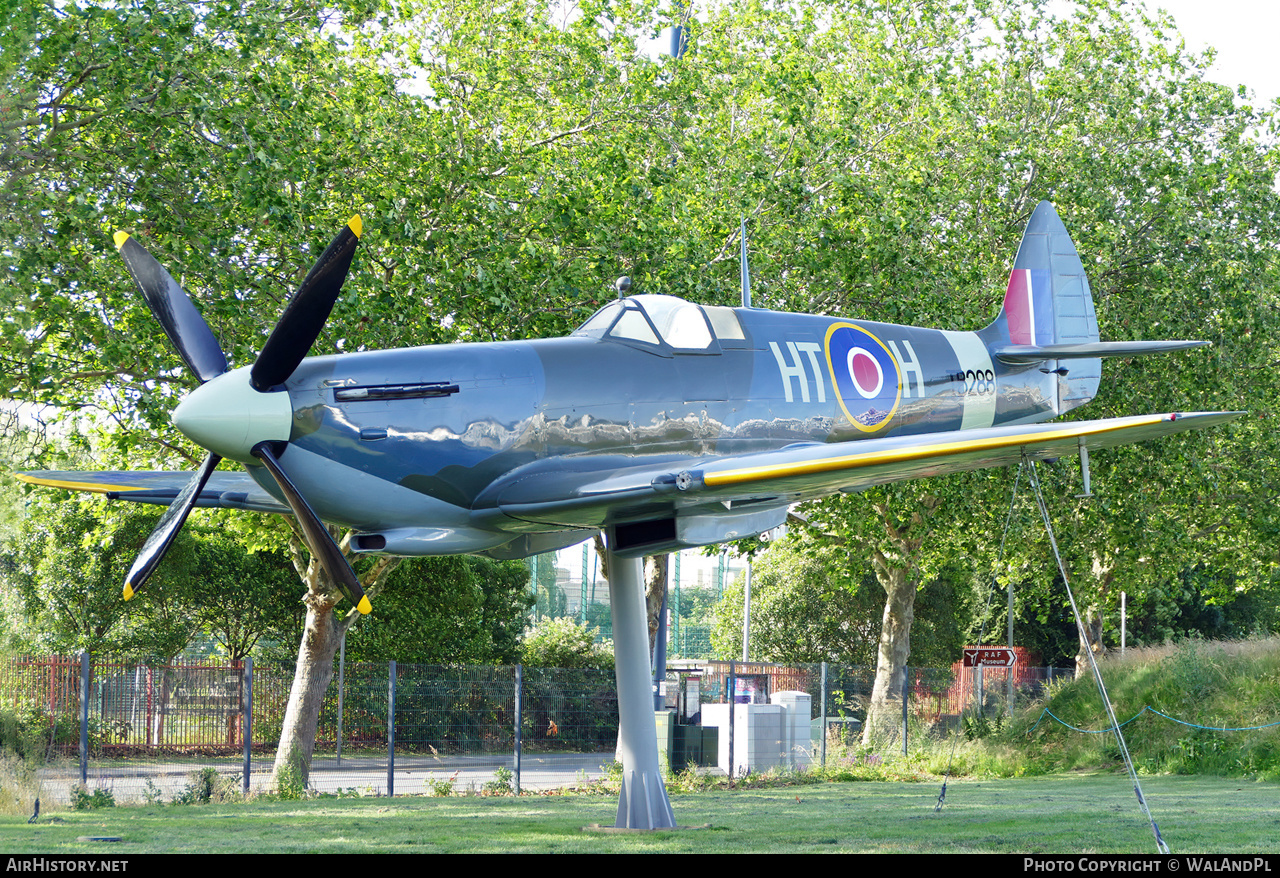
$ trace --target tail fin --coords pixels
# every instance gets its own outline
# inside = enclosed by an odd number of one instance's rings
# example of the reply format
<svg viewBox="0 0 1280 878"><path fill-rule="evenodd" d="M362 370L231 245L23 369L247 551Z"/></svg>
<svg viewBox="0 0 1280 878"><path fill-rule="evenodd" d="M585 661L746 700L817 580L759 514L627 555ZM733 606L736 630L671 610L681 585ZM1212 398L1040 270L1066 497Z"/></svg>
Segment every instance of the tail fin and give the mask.
<svg viewBox="0 0 1280 878"><path fill-rule="evenodd" d="M1044 364L1041 370L1059 376L1055 411L1059 414L1089 402L1095 396L1100 381L1102 357L1141 355L1179 350L1209 344L1201 341L1157 341L1101 342L1087 276L1071 238L1052 205L1041 201L1031 217L1015 259L1001 313L987 331L992 356L1008 365Z"/></svg>
<svg viewBox="0 0 1280 878"><path fill-rule="evenodd" d="M1096 394L1101 374L1100 352L1089 351L1100 339L1087 276L1071 238L1053 206L1045 200L1036 207L1026 229L1010 276L1002 310L990 328L996 331L991 354L1005 363L1033 363L1045 361L1045 370L1059 374L1056 410L1058 414L1087 403ZM1063 370L1053 359L1073 359L1068 369Z"/></svg>

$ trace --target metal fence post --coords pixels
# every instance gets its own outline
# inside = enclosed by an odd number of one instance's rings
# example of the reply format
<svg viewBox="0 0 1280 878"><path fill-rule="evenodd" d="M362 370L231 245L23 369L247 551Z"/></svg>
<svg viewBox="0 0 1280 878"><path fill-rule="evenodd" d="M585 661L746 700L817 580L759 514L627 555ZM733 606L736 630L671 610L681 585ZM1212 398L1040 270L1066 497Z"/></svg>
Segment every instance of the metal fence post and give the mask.
<svg viewBox="0 0 1280 878"><path fill-rule="evenodd" d="M726 684L728 707L728 779L732 781L734 774L734 750L735 704L734 694L735 684L735 662L729 661L729 673Z"/></svg>
<svg viewBox="0 0 1280 878"><path fill-rule="evenodd" d="M908 752L908 702L910 687L910 666L904 667L904 678L902 694L902 753L905 757Z"/></svg>
<svg viewBox="0 0 1280 878"><path fill-rule="evenodd" d="M252 743L253 695L253 665L252 658L247 657L243 659L241 696L241 714L243 753L243 769L242 792L247 797L250 787Z"/></svg>
<svg viewBox="0 0 1280 878"><path fill-rule="evenodd" d="M827 740L827 662L821 662L820 684L820 739L820 765L825 768L826 762Z"/></svg>
<svg viewBox="0 0 1280 878"><path fill-rule="evenodd" d="M394 796L395 726L395 696L396 674L396 661L392 660L389 663L388 690L387 735L388 756L387 779L387 793L389 797Z"/></svg>
<svg viewBox="0 0 1280 878"><path fill-rule="evenodd" d="M88 721L90 693L90 657L88 651L81 651L80 656L80 673L81 679L80 693L81 699L79 756L80 754L80 781L82 786L87 786L88 734Z"/></svg>
<svg viewBox="0 0 1280 878"><path fill-rule="evenodd" d="M522 723L522 702L523 668L522 664L516 664L515 669L514 700L514 792L519 795L521 787Z"/></svg>
<svg viewBox="0 0 1280 878"><path fill-rule="evenodd" d="M336 766L341 767L342 761L343 735L345 664L345 640L348 629L344 629L340 639L339 660L336 732Z"/></svg>

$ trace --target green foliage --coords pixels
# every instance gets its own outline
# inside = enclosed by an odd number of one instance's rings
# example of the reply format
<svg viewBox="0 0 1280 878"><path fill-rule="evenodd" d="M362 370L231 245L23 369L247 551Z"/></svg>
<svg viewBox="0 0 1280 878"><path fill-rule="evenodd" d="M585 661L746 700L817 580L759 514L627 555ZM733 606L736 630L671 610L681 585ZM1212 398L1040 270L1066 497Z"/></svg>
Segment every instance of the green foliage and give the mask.
<svg viewBox="0 0 1280 878"><path fill-rule="evenodd" d="M296 767L289 765L276 772L275 776L276 782L276 789L272 792L277 798L287 801L299 800L305 797L307 793L307 785L301 773Z"/></svg>
<svg viewBox="0 0 1280 878"><path fill-rule="evenodd" d="M753 561L751 604L751 660L796 664L829 662L866 666L875 665L884 595L874 583L868 588L859 566L844 553L824 546L800 543L797 539L787 539L771 545ZM715 609L712 643L717 657L738 659L742 654L742 614L744 602L745 575L739 575L726 589Z"/></svg>
<svg viewBox="0 0 1280 878"><path fill-rule="evenodd" d="M557 555L550 553L527 559L536 578L535 588L536 594L535 617L539 619L565 616L568 611L568 599L564 588L558 584L559 570L556 566Z"/></svg>
<svg viewBox="0 0 1280 878"><path fill-rule="evenodd" d="M613 669L613 650L610 641L597 642L599 630L567 618L543 619L527 632L522 642L522 663L530 667L567 669L578 668Z"/></svg>
<svg viewBox="0 0 1280 878"><path fill-rule="evenodd" d="M984 710L976 713L966 713L962 718L962 733L965 739L969 741L980 740L1000 733L1005 723L1005 714L999 711L990 717Z"/></svg>
<svg viewBox="0 0 1280 878"><path fill-rule="evenodd" d="M1188 773L1271 779L1280 778L1280 727L1274 706L1280 698L1280 648L1274 640L1212 643L1192 639L1176 645L1133 651L1123 659L1110 659L1103 663L1103 674L1130 751L1140 771L1147 773ZM991 746L990 752L1016 750L1020 758L1006 762L1004 770L1030 774L1076 769L1118 769L1122 763L1112 735L1075 732L1062 724L1093 730L1105 728L1107 722L1092 679L1085 677L1048 686L1045 698L1016 713L1003 730L995 729L979 743Z"/></svg>
<svg viewBox="0 0 1280 878"><path fill-rule="evenodd" d="M432 796L445 797L452 795L457 777L457 772L446 779L439 779L432 777L427 778L427 784Z"/></svg>
<svg viewBox="0 0 1280 878"><path fill-rule="evenodd" d="M34 709L29 709L23 713L11 707L0 707L0 752L17 757L20 761L41 764L47 745L46 732L49 728L49 722Z"/></svg>
<svg viewBox="0 0 1280 878"><path fill-rule="evenodd" d="M497 795L502 796L514 794L514 772L505 766L501 766L494 770L494 778L484 783L481 790L483 795Z"/></svg>
<svg viewBox="0 0 1280 878"><path fill-rule="evenodd" d="M72 809L76 811L94 810L116 806L113 791L104 787L98 787L92 790L87 789L83 784L71 789L71 799Z"/></svg>
<svg viewBox="0 0 1280 878"><path fill-rule="evenodd" d="M771 544L754 560L751 602L751 660L790 664L833 663L870 668L876 665L886 595L863 560L840 547L796 535ZM914 616L911 664L919 666L947 666L959 655L963 639L961 626L966 610L950 580L936 579L919 588ZM726 589L715 609L712 642L717 658L741 658L744 576L739 576Z"/></svg>
<svg viewBox="0 0 1280 878"><path fill-rule="evenodd" d="M221 775L215 767L205 767L192 772L183 790L173 798L172 805L199 805L213 803L235 802L243 800L239 775ZM148 790L147 797L150 801L151 790Z"/></svg>
<svg viewBox="0 0 1280 878"><path fill-rule="evenodd" d="M518 659L518 645L532 600L528 592L528 569L522 562L500 562L477 557L448 556L407 560L391 574L377 602L377 611L360 620L347 636L346 654L349 661L396 661L408 664L514 664Z"/></svg>
<svg viewBox="0 0 1280 878"><path fill-rule="evenodd" d="M262 636L282 637L296 625L294 610L298 579L282 553L250 553L242 541L192 517L139 598L126 603L119 597L120 584L153 526L160 510L131 504L108 505L95 500L66 500L53 494L34 494L18 529L0 544L0 585L9 605L8 649L69 654L86 648L91 654L166 658L182 652L202 633L221 645L231 660L244 658Z"/></svg>
<svg viewBox="0 0 1280 878"><path fill-rule="evenodd" d="M40 793L40 780L37 775L35 766L28 760L19 757L7 750L0 747L0 814L15 816L28 816L32 813L34 804Z"/></svg>
<svg viewBox="0 0 1280 878"><path fill-rule="evenodd" d="M145 784L143 794L143 800L146 805L151 806L157 806L163 804L163 792L154 782L152 778L147 778Z"/></svg>

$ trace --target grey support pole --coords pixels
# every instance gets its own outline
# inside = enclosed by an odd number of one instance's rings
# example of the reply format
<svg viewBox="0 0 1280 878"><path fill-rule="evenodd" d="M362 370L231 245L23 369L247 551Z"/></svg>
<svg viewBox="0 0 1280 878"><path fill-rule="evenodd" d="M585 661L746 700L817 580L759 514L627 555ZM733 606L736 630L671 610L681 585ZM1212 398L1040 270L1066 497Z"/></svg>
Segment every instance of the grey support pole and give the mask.
<svg viewBox="0 0 1280 878"><path fill-rule="evenodd" d="M730 659L728 675L726 681L726 692L728 708L727 742L728 764L727 776L731 784L735 773L735 739L734 735L736 706L735 702L736 680L735 665L734 661Z"/></svg>
<svg viewBox="0 0 1280 878"><path fill-rule="evenodd" d="M661 775L652 697L648 632L641 558L620 558L610 549L607 556L620 722L618 747L622 757L623 775L615 827L645 829L672 828L676 825ZM612 534L607 534L608 542L612 544Z"/></svg>

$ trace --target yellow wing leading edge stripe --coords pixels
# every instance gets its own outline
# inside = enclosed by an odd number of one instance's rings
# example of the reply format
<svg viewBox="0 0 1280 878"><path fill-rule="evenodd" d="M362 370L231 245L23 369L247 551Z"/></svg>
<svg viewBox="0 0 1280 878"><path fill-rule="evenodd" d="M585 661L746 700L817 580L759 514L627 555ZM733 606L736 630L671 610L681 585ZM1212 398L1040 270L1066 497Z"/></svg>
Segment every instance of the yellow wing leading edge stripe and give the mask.
<svg viewBox="0 0 1280 878"><path fill-rule="evenodd" d="M42 486L97 493L126 492L145 490L136 485L117 485L92 482L52 479L35 477L21 473L13 474L20 480L28 483Z"/></svg>
<svg viewBox="0 0 1280 878"><path fill-rule="evenodd" d="M1113 432L1136 427L1156 425L1169 419L1167 414L1119 419L1118 423L1095 425L1085 428L1066 426L1062 429L907 447L885 451L853 454L813 461L745 468L704 474L703 481L708 486L730 485L773 478L799 476L942 456L967 452L991 450Z"/></svg>

